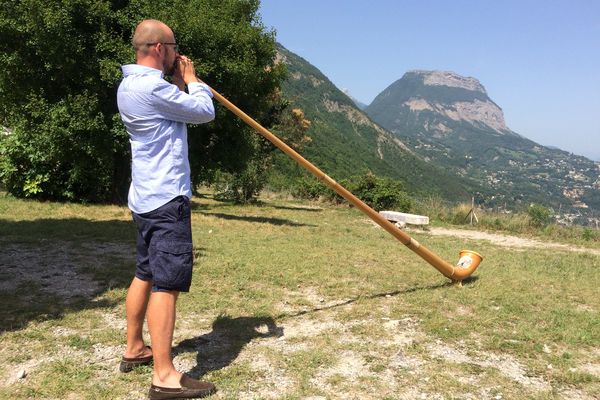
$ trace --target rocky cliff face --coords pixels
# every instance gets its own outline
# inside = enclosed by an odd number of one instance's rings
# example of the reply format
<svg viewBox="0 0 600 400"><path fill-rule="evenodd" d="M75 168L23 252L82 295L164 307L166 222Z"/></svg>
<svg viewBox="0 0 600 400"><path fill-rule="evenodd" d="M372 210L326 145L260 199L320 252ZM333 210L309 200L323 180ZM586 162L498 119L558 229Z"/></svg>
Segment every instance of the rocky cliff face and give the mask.
<svg viewBox="0 0 600 400"><path fill-rule="evenodd" d="M434 71L414 70L407 73L422 75L424 80L424 85L456 87L468 90L481 92L487 95L486 91L482 84L477 79L470 77L463 77L455 73L447 71Z"/></svg>
<svg viewBox="0 0 600 400"><path fill-rule="evenodd" d="M462 121L470 123L474 125L481 125L486 126L500 133L507 133L508 129L505 123L503 114L501 109L491 102L487 101L481 101L476 99L471 102L455 102L451 104L429 103L422 99L415 98L407 101L402 104L417 112L424 110L429 110L456 121ZM434 126L433 130L444 132L448 131L447 127L443 124L439 124L439 126Z"/></svg>
<svg viewBox="0 0 600 400"><path fill-rule="evenodd" d="M505 132L509 130L505 123L504 116L501 108L488 98L484 101L477 99L471 102L467 101L458 101L448 107L444 107L439 104L435 104L437 111L442 113L453 120L461 120L475 124L481 124L500 132ZM422 74L424 85L454 87L482 93L487 97L487 93L484 87L477 79L470 77L463 77L451 72L441 71L416 71L415 73Z"/></svg>
<svg viewBox="0 0 600 400"><path fill-rule="evenodd" d="M455 73L446 71L428 71L417 70L407 72L401 79L393 84L374 100L368 110L373 111L395 97L394 92L400 90L404 97L401 102L394 101L397 108L407 108L412 112L418 114L425 111L438 115L444 119L448 119L452 121L468 123L479 128L488 128L502 134L514 134L506 125L502 109L489 98L484 87L477 79L470 77L463 77ZM426 130L436 135L445 134L451 130L445 122L439 122L434 124L427 124Z"/></svg>

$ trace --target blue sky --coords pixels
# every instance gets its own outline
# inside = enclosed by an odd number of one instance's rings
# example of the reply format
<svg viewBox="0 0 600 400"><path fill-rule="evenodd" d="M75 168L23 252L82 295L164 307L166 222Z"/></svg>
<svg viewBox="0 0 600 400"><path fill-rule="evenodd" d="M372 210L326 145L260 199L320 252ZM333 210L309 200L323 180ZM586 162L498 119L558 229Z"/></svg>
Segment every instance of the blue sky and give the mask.
<svg viewBox="0 0 600 400"><path fill-rule="evenodd" d="M410 69L445 70L476 78L484 85L491 99L503 109L507 125L514 131L543 145L553 146L600 161L600 1L594 0L451 0L262 0L260 12L264 26L275 30L279 42L317 67L341 89L348 89L355 98L367 104L379 93Z"/></svg>

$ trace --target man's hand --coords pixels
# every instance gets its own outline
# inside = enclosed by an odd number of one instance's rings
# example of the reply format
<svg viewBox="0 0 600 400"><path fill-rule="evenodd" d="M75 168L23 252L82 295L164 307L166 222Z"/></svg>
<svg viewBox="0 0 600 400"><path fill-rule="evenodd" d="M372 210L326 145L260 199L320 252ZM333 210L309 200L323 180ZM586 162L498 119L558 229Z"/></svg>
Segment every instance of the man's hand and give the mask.
<svg viewBox="0 0 600 400"><path fill-rule="evenodd" d="M192 82L201 82L196 76L195 69L192 61L188 57L184 56L180 56L176 61L177 65L175 72L173 76L173 81L181 90L180 82L184 86Z"/></svg>
<svg viewBox="0 0 600 400"><path fill-rule="evenodd" d="M177 86L181 91L184 91L185 89L186 84L182 77L178 72L178 68L176 68L175 71L171 77L171 82Z"/></svg>

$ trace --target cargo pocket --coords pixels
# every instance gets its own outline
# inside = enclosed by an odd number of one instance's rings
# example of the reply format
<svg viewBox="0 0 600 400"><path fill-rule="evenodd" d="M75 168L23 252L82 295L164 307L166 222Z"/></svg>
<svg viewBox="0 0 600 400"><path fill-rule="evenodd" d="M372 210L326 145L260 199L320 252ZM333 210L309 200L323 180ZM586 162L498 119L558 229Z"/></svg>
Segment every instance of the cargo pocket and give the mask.
<svg viewBox="0 0 600 400"><path fill-rule="evenodd" d="M187 242L169 241L161 241L156 243L156 261L154 275L155 284L171 290L188 291L191 283L192 268L193 262L193 248L192 243Z"/></svg>

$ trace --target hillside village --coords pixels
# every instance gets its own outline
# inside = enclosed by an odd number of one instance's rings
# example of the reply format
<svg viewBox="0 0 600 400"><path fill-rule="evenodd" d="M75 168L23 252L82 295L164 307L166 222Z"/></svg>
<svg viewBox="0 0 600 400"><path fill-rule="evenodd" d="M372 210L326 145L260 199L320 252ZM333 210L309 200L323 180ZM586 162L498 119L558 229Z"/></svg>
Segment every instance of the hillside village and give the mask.
<svg viewBox="0 0 600 400"><path fill-rule="evenodd" d="M600 225L598 211L589 206L585 201L584 195L589 192L600 190L600 162L595 162L592 168L588 163L580 164L569 162L563 159L547 158L542 158L532 161L508 160L512 170L483 171L487 177L487 182L491 188L500 189L504 186L511 186L511 180L516 171L521 171L524 177L528 179L542 190L546 187L560 187L565 201L564 205L559 204L558 208L553 208L556 221L563 225L571 225L575 223L596 227ZM510 212L504 209L505 212Z"/></svg>

